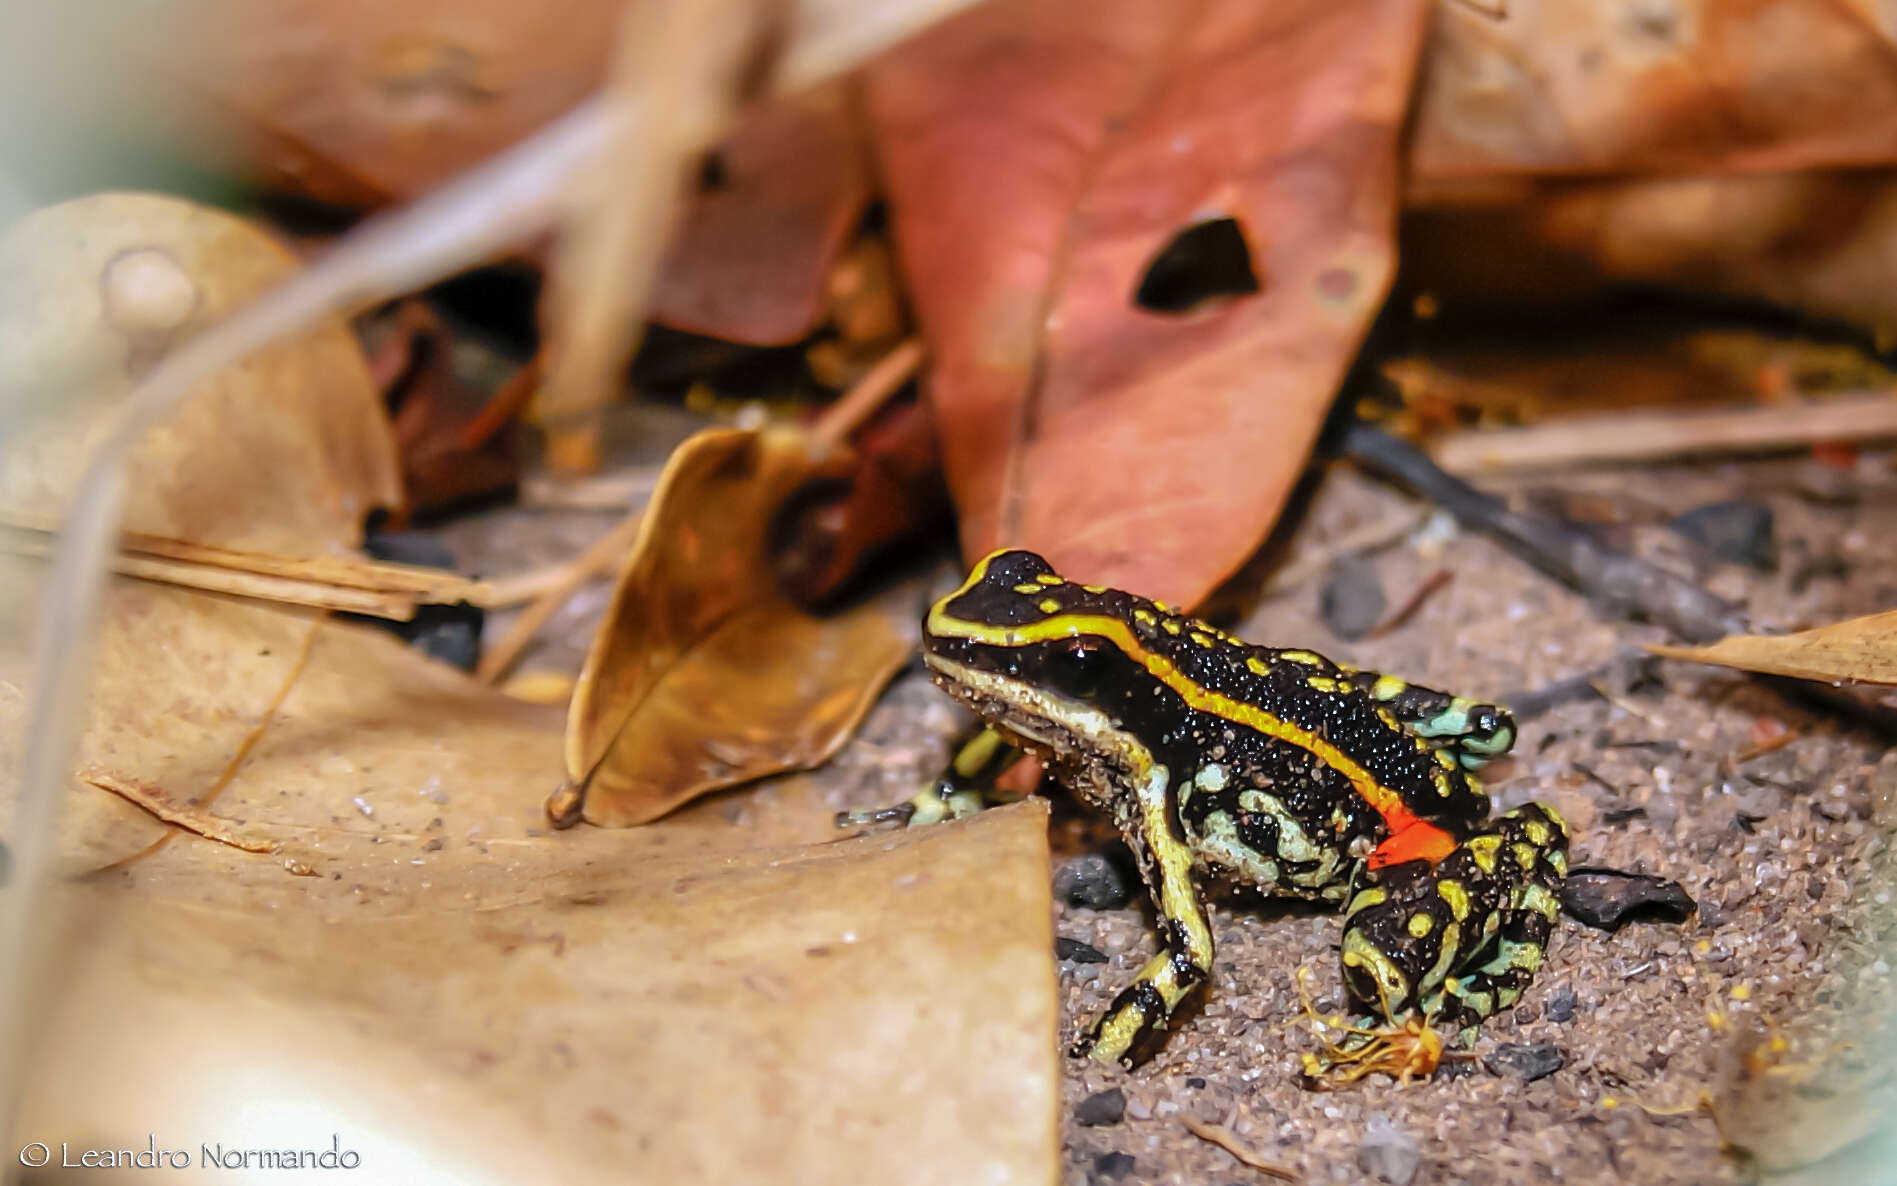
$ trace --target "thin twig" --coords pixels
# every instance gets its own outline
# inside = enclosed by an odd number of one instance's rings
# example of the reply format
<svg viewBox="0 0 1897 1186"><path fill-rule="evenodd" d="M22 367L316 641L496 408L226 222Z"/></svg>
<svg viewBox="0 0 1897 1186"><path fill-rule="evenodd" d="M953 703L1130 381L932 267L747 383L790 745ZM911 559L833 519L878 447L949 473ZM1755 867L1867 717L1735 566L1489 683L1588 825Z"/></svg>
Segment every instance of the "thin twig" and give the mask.
<svg viewBox="0 0 1897 1186"><path fill-rule="evenodd" d="M192 821L216 821L207 811L211 804L233 780L250 754L263 739L306 667L325 620L320 615L312 622L286 675L256 723L245 735L217 778L189 809L178 809L190 813L190 820L172 820L154 807L136 799L132 800L167 822L195 833L241 847L245 846L194 826ZM160 851L178 832L166 831L145 848L103 867L99 873L121 869ZM116 793L126 794L115 786L106 786L87 775L88 780ZM146 786L147 790L170 799L160 788ZM246 851L275 851L275 846L263 850L246 848Z"/></svg>
<svg viewBox="0 0 1897 1186"><path fill-rule="evenodd" d="M636 512L627 516L601 536L580 555L567 564L558 581L539 596L523 613L506 634L484 653L476 669L475 678L490 685L504 676L527 646L557 611L587 582L603 574L622 559L636 540L644 512Z"/></svg>
<svg viewBox="0 0 1897 1186"><path fill-rule="evenodd" d="M1402 628L1436 592L1451 582L1454 576L1453 569L1441 568L1429 575L1399 607L1369 631L1365 637L1371 639L1383 638Z"/></svg>
<svg viewBox="0 0 1897 1186"><path fill-rule="evenodd" d="M1301 1176L1295 1169L1262 1157L1229 1128L1224 1125L1202 1122L1190 1117L1183 1117L1183 1124L1195 1135L1221 1148L1243 1164L1275 1179L1292 1182L1302 1181Z"/></svg>
<svg viewBox="0 0 1897 1186"><path fill-rule="evenodd" d="M696 0L692 2L625 3L603 100L610 140L588 179L588 199L566 228L548 283L552 349L537 409L547 436L547 462L556 473L589 473L599 465L600 409L620 389L619 377L637 342L647 304L694 155L736 118L745 61L761 38L760 17L771 9L745 0Z"/></svg>
<svg viewBox="0 0 1897 1186"><path fill-rule="evenodd" d="M1361 422L1348 428L1343 441L1344 452L1402 487L1445 506L1466 527L1492 535L1525 560L1621 614L1659 624L1689 642L1708 643L1728 635L1750 632L1741 609L1680 577L1608 546L1590 532L1543 514L1511 511L1499 500L1446 473L1418 449ZM1863 700L1821 683L1780 676L1757 677L1787 696L1848 717L1885 736L1897 736L1897 708Z"/></svg>
<svg viewBox="0 0 1897 1186"><path fill-rule="evenodd" d="M1450 510L1464 526L1489 533L1531 563L1622 614L1654 622L1693 642L1706 642L1744 630L1740 609L1693 583L1603 543L1595 535L1542 513L1510 511L1501 501L1446 473L1417 448L1364 423L1352 425L1344 436L1343 451L1375 471Z"/></svg>
<svg viewBox="0 0 1897 1186"><path fill-rule="evenodd" d="M121 552L243 572L376 592L407 593L433 601L463 600L477 593L478 583L439 569L338 556L300 556L227 547L138 532L123 532L120 541ZM56 518L0 510L0 549L17 550L8 543L8 536L40 540L39 555L62 526Z"/></svg>
<svg viewBox="0 0 1897 1186"><path fill-rule="evenodd" d="M1744 451L1788 451L1823 442L1897 437L1897 393L1873 390L1802 402L1717 410L1620 411L1607 415L1563 418L1529 426L1457 432L1438 439L1429 450L1446 471L1468 474L1505 469L1536 469Z"/></svg>
<svg viewBox="0 0 1897 1186"><path fill-rule="evenodd" d="M164 822L205 838L251 853L267 854L277 852L281 843L270 838L246 835L233 830L228 821L204 811L201 806L184 805L162 787L137 779L121 778L100 767L90 765L79 772L79 780L119 796Z"/></svg>
<svg viewBox="0 0 1897 1186"><path fill-rule="evenodd" d="M889 398L915 375L924 357L925 349L920 338L911 337L890 350L841 397L829 406L810 429L810 435L817 450L840 443L885 404Z"/></svg>

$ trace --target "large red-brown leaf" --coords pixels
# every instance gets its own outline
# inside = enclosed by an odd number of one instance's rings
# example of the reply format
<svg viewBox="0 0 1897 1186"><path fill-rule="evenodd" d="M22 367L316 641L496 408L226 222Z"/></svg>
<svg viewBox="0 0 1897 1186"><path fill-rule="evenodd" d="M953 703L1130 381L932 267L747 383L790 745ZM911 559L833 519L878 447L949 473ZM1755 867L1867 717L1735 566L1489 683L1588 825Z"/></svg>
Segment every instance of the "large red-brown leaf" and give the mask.
<svg viewBox="0 0 1897 1186"><path fill-rule="evenodd" d="M1897 29L1887 8L1859 0L1642 0L1631 3L1567 0L1495 3L1490 0L1440 0L1425 68L1411 155L1412 174L1423 181L1510 173L1772 171L1887 163L1897 156Z"/></svg>
<svg viewBox="0 0 1897 1186"><path fill-rule="evenodd" d="M1386 290L1392 264L1397 129L1407 102L1425 12L1421 0L1298 0L1268 5L1232 0L1185 5L1022 0L969 12L888 56L869 71L869 104L904 265L935 362L930 394L968 555L1005 543L1041 550L1065 573L1191 604L1241 564L1279 513L1341 376ZM1182 229L1227 216L1239 222L1261 291L1177 315L1147 311L1133 302L1148 266Z"/></svg>

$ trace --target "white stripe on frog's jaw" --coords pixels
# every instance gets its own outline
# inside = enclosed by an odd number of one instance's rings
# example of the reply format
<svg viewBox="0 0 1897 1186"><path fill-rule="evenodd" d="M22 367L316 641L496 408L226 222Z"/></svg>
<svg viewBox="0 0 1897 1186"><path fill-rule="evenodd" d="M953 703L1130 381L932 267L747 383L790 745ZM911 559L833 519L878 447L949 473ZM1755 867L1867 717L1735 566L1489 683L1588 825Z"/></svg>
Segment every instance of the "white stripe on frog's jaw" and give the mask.
<svg viewBox="0 0 1897 1186"><path fill-rule="evenodd" d="M1007 676L986 672L939 655L925 654L925 661L937 674L936 683L981 712L982 705L1000 705L1007 709L1006 719L989 722L1061 754L1084 753L1090 756L1111 758L1124 765L1131 755L1144 755L1133 764L1144 767L1152 765L1150 751L1103 710Z"/></svg>

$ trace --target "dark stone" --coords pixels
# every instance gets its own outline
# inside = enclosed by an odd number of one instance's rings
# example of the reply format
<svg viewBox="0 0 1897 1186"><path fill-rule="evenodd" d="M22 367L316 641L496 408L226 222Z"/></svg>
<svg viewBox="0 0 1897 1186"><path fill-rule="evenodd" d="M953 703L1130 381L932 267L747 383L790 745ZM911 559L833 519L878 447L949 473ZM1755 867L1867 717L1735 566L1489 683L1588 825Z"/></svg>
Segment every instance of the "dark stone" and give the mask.
<svg viewBox="0 0 1897 1186"><path fill-rule="evenodd" d="M1204 1089L1207 1085L1207 1080L1201 1077L1193 1076L1186 1079L1186 1084L1189 1088L1196 1089Z"/></svg>
<svg viewBox="0 0 1897 1186"><path fill-rule="evenodd" d="M1056 871L1053 882L1053 892L1069 904L1098 910L1117 909L1133 899L1136 882L1107 857L1099 854L1087 854L1069 860Z"/></svg>
<svg viewBox="0 0 1897 1186"><path fill-rule="evenodd" d="M1094 1127L1116 1125L1123 1120L1126 1103L1124 1091L1116 1087L1087 1096L1074 1108L1076 1122L1083 1126Z"/></svg>
<svg viewBox="0 0 1897 1186"><path fill-rule="evenodd" d="M1774 531L1774 518L1771 508L1750 500L1733 500L1699 507L1677 516L1671 523L1672 529L1723 559L1767 572L1776 570L1778 560Z"/></svg>
<svg viewBox="0 0 1897 1186"><path fill-rule="evenodd" d="M1093 1168L1096 1180L1112 1180L1129 1176L1135 1171L1136 1163L1132 1155L1117 1151L1100 1154L1094 1159Z"/></svg>
<svg viewBox="0 0 1897 1186"><path fill-rule="evenodd" d="M438 540L427 535L405 532L373 531L364 540L364 551L373 559L382 562L451 570L456 566L452 552Z"/></svg>
<svg viewBox="0 0 1897 1186"><path fill-rule="evenodd" d="M1552 1074L1565 1066L1565 1053L1553 1043L1503 1043L1483 1059L1484 1065L1492 1074L1516 1076L1526 1082L1532 1082Z"/></svg>
<svg viewBox="0 0 1897 1186"><path fill-rule="evenodd" d="M468 672L477 666L486 611L463 602L451 605L421 605L410 621L396 622L365 615L345 614L338 616L388 631L430 657ZM446 569L454 568L453 555L437 541L425 536L391 532L371 533L364 542L364 550L377 561Z"/></svg>
<svg viewBox="0 0 1897 1186"><path fill-rule="evenodd" d="M1337 637L1351 641L1363 638L1383 619L1387 603L1376 567L1364 558L1350 557L1339 561L1333 566L1320 594L1319 608L1322 618Z"/></svg>
<svg viewBox="0 0 1897 1186"><path fill-rule="evenodd" d="M1588 925L1611 931L1635 918L1651 918L1683 924L1697 908L1694 901L1678 883L1669 879L1602 868L1582 867L1572 870L1561 886L1562 903L1568 914Z"/></svg>
<svg viewBox="0 0 1897 1186"><path fill-rule="evenodd" d="M1068 938L1057 936L1055 943L1055 951L1058 959L1081 964L1105 964L1109 958L1098 949L1086 943Z"/></svg>
<svg viewBox="0 0 1897 1186"><path fill-rule="evenodd" d="M1543 1009L1543 1015L1547 1020L1558 1023L1567 1023L1573 1018L1576 1002L1575 994L1569 985L1561 985L1548 994Z"/></svg>

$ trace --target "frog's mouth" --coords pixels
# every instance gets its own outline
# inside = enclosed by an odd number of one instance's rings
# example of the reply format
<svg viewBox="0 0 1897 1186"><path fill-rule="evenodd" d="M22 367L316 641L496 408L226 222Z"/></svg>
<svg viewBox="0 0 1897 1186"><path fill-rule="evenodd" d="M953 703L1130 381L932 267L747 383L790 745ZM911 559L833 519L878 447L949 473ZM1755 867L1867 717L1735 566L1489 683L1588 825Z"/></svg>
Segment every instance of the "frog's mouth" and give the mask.
<svg viewBox="0 0 1897 1186"><path fill-rule="evenodd" d="M1100 708L999 673L981 669L937 653L924 653L938 686L974 711L988 724L997 726L1061 758L1117 759L1134 739Z"/></svg>

